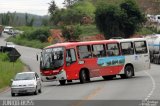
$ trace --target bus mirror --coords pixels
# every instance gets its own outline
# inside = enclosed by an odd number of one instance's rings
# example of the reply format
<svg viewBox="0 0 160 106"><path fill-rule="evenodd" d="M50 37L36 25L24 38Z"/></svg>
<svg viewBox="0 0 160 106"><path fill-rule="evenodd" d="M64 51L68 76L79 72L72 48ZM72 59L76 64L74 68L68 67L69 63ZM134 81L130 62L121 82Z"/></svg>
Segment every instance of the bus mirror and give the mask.
<svg viewBox="0 0 160 106"><path fill-rule="evenodd" d="M37 59L38 62L38 55L36 55Z"/></svg>
<svg viewBox="0 0 160 106"><path fill-rule="evenodd" d="M11 79L11 83L15 80Z"/></svg>

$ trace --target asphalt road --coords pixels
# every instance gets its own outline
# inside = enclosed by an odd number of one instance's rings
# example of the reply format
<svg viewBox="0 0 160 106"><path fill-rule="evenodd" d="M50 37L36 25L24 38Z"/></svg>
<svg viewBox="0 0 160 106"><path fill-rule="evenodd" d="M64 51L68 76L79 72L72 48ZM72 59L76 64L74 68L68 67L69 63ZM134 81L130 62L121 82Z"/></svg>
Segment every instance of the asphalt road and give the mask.
<svg viewBox="0 0 160 106"><path fill-rule="evenodd" d="M37 95L25 95L13 97L11 97L10 90L11 89L8 89L0 94L0 100L9 99L17 99L38 100L160 100L160 65L151 64L151 69L135 73L135 77L130 79L122 79L118 78L113 80L105 81L100 77L91 79L91 83L80 84L79 81L75 81L64 86L60 86L58 82L51 82L43 83L42 93ZM24 63L30 67L31 71L35 71L39 73L39 62L37 62L36 57L36 53L40 53L41 50L27 47L21 46L16 45L16 49L21 53L21 59ZM0 45L5 45L4 37L0 39Z"/></svg>

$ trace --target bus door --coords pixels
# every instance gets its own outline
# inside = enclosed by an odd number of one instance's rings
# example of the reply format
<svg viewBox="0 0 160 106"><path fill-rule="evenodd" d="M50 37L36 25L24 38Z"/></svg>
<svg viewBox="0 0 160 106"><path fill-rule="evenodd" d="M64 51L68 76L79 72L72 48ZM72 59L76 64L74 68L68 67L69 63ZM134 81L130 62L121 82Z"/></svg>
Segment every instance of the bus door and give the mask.
<svg viewBox="0 0 160 106"><path fill-rule="evenodd" d="M149 69L150 65L149 53L148 52L146 41L136 41L134 42L135 48L135 57L136 63L140 70L144 70Z"/></svg>
<svg viewBox="0 0 160 106"><path fill-rule="evenodd" d="M67 49L66 52L66 68L67 72L66 70L67 78L67 79L71 80L69 79L75 79L79 78L78 74L77 73L77 69L78 71L77 67L78 69L77 62L76 53L74 48L70 48L72 49Z"/></svg>
<svg viewBox="0 0 160 106"><path fill-rule="evenodd" d="M78 56L79 61L78 59L78 61L79 67L84 68L88 68L90 73L90 77L94 77L99 76L99 71L97 63L97 58L93 58L92 53L91 46L89 45L81 45L77 47L78 54L77 52Z"/></svg>

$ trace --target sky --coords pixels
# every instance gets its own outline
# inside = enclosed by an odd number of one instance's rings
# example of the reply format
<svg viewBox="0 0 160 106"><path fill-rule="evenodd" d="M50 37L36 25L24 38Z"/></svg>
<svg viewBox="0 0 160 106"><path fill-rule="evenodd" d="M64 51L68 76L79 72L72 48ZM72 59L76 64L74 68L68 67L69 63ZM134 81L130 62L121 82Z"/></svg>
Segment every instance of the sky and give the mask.
<svg viewBox="0 0 160 106"><path fill-rule="evenodd" d="M49 4L47 3L49 3L53 0L0 0L0 13L5 13L9 11L11 12L15 12L16 11L18 13L29 13L44 16L42 15L46 15L48 14L48 10ZM63 7L63 4L61 4L65 1L63 0L54 0L57 6L61 8Z"/></svg>

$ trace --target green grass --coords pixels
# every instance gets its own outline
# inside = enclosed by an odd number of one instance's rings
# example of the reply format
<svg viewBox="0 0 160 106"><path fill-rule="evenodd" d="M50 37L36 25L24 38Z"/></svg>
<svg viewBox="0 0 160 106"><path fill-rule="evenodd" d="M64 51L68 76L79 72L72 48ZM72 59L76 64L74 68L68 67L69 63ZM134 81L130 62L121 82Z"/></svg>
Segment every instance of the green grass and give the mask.
<svg viewBox="0 0 160 106"><path fill-rule="evenodd" d="M16 27L16 29L23 31L28 31L37 29L35 28L37 27L32 27L24 26L19 26L21 27Z"/></svg>
<svg viewBox="0 0 160 106"><path fill-rule="evenodd" d="M82 29L82 33L81 36L93 36L97 34L101 34L100 33L96 27L96 25L84 25L79 27Z"/></svg>
<svg viewBox="0 0 160 106"><path fill-rule="evenodd" d="M41 28L46 29L51 27L45 27L47 26L43 27L34 27L24 26L20 26L15 28L19 30L26 32L24 31L28 31L37 30L35 29Z"/></svg>
<svg viewBox="0 0 160 106"><path fill-rule="evenodd" d="M40 48L41 49L49 45L50 45L52 44L45 42L47 43L43 43L38 40L29 40L24 38L16 37L18 38L11 37L6 40L10 42L14 42L14 43L19 45L31 47L36 48Z"/></svg>
<svg viewBox="0 0 160 106"><path fill-rule="evenodd" d="M136 34L143 35L151 34L155 33L157 33L150 28L144 27L142 28L137 32L136 33Z"/></svg>
<svg viewBox="0 0 160 106"><path fill-rule="evenodd" d="M0 89L4 88L10 85L11 81L11 79L13 79L16 73L23 71L24 67L24 64L19 60L17 60L17 61L13 63L14 62L8 62L10 61L6 60L6 56L4 54L0 53Z"/></svg>

